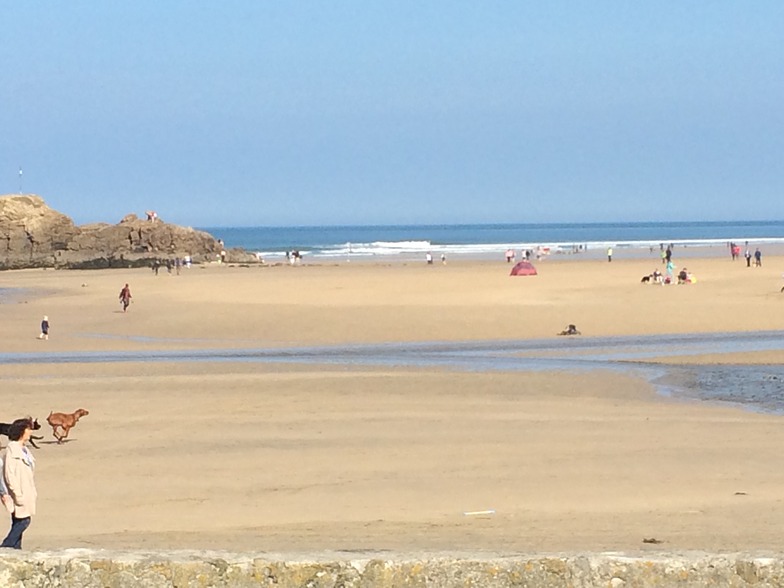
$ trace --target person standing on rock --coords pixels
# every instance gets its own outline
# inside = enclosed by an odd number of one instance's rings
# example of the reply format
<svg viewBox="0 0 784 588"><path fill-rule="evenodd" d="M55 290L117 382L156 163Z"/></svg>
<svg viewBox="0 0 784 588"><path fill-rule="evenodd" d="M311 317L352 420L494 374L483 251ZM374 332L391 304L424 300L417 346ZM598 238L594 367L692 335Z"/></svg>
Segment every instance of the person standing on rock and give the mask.
<svg viewBox="0 0 784 588"><path fill-rule="evenodd" d="M121 303L123 308L123 312L126 312L129 305L130 305L132 296L130 291L129 284L126 283L122 289L119 295L119 299Z"/></svg>

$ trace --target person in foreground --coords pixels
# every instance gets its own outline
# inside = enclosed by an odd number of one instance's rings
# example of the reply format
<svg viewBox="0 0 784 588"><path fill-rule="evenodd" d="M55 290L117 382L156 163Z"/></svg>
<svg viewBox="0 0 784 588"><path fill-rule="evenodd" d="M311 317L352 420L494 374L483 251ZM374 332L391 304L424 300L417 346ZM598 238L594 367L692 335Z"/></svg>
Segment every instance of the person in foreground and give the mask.
<svg viewBox="0 0 784 588"><path fill-rule="evenodd" d="M36 511L37 492L34 479L35 460L26 445L32 435L31 422L26 419L18 419L12 423L8 433L10 441L6 450L3 468L3 478L13 502L12 522L10 531L0 546L8 548L21 549L22 535L29 526L32 518Z"/></svg>

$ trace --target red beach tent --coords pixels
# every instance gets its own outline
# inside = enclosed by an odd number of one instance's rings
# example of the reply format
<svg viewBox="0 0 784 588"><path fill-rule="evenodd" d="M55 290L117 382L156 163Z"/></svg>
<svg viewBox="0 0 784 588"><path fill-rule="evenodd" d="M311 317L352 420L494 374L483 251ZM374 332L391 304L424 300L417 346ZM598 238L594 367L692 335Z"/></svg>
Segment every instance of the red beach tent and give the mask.
<svg viewBox="0 0 784 588"><path fill-rule="evenodd" d="M537 271L534 266L530 263L526 261L521 261L516 264L512 269L510 273L511 276L524 276L537 275Z"/></svg>

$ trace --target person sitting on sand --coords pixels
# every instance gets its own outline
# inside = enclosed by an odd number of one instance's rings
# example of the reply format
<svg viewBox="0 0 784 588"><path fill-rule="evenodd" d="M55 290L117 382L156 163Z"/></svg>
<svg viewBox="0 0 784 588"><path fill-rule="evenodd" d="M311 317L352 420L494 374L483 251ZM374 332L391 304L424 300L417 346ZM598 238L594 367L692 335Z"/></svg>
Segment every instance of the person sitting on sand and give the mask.
<svg viewBox="0 0 784 588"><path fill-rule="evenodd" d="M682 284L687 283L688 278L688 274L686 268L683 268L678 274L678 284Z"/></svg>
<svg viewBox="0 0 784 588"><path fill-rule="evenodd" d="M569 324L562 332L558 333L558 335L565 336L575 335L579 335L581 334L579 330L577 330L576 325L572 324Z"/></svg>

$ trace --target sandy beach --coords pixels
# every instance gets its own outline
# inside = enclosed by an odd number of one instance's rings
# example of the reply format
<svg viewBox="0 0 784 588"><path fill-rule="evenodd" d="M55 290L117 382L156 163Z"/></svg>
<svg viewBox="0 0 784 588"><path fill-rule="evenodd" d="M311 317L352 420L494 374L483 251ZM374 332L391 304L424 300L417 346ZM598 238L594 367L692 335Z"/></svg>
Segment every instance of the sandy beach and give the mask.
<svg viewBox="0 0 784 588"><path fill-rule="evenodd" d="M57 362L58 354L101 351L142 351L150 355L171 350L280 348L389 342L466 341L549 338L573 322L583 337L780 330L784 258L769 255L760 269L723 257L691 259L685 264L697 278L695 285L641 285L640 277L661 266L658 259L550 259L538 264L538 277L509 277L505 262L450 260L449 265L416 263L358 263L261 266L195 266L174 276L142 269L82 271L26 270L0 273L0 313L4 334L1 352L17 359L0 365L4 396L2 422L30 413L42 422L44 438L36 452L39 511L25 537L25 548L217 549L276 552L336 550L513 552L673 550L779 550L784 548L784 468L779 467L784 435L782 417L745 411L734 407L661 397L647 381L608 371L506 373L350 365L290 365L239 361ZM71 412L80 407L91 411L59 446L44 421L51 410ZM783 363L783 352L682 357L682 362ZM134 301L124 315L116 298L124 284L129 282ZM50 341L35 339L43 314L51 323ZM24 358L52 352L52 361Z"/></svg>

